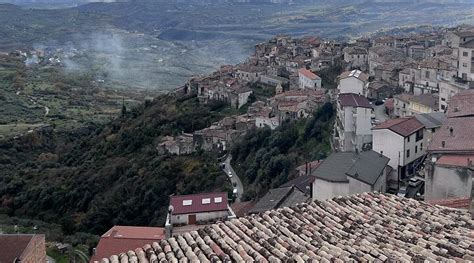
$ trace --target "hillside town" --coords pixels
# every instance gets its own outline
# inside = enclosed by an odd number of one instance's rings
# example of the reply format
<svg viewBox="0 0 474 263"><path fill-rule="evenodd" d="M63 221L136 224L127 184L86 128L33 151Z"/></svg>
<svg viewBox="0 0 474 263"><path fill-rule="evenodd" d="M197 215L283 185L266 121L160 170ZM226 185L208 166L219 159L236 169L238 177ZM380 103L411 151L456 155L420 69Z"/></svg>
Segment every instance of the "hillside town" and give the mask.
<svg viewBox="0 0 474 263"><path fill-rule="evenodd" d="M200 151L212 151L220 154L219 165L233 185L232 197L225 192L198 193L170 196L166 225L159 227L115 226L101 236L90 262L110 263L129 262L417 262L474 262L473 214L474 132L474 26L460 26L426 34L361 38L346 42L309 37L297 39L282 35L256 45L254 54L242 64L222 66L209 76L196 76L168 95L178 97L196 96L201 104L230 106L235 113L201 130L164 137L155 147L159 152L174 155L187 155ZM336 116L331 136L332 153L325 158L299 164L293 179L269 191L260 198L253 200L242 200L245 189L232 166L229 149L251 129L277 129L285 123L310 118L326 103L331 103ZM21 246L15 255L0 256L0 263L17 258L22 262L40 262L29 260L31 246L43 247L37 253L44 253L44 236L30 236L0 235L0 241ZM337 78L328 81L329 72L336 72Z"/></svg>

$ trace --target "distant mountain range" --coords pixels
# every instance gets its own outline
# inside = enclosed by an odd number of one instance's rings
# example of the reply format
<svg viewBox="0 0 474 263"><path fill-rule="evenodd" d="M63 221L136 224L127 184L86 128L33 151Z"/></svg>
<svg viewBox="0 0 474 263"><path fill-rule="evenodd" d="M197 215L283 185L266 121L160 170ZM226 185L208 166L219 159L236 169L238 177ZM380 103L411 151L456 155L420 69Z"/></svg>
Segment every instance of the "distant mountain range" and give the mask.
<svg viewBox="0 0 474 263"><path fill-rule="evenodd" d="M145 1L149 0L0 0L0 3L7 3L24 6L35 6L39 7L44 6L56 7L71 6L76 6L94 2L124 2ZM327 4L327 1L321 0L154 0L155 2L178 3L189 3L191 4L208 3L250 3L254 4L259 3L289 4L308 3L323 3ZM474 0L334 0L330 2L335 5L340 4L349 4L372 3L430 3L430 2L439 4L454 3L474 3Z"/></svg>

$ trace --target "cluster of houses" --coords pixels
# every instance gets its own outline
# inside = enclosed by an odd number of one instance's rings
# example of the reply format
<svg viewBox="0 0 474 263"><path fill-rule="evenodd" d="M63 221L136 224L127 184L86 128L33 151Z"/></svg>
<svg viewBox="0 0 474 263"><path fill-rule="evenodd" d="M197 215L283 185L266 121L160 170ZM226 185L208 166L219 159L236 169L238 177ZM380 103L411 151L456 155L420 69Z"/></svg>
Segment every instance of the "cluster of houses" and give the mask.
<svg viewBox="0 0 474 263"><path fill-rule="evenodd" d="M330 100L331 92L322 86L322 78L315 73L319 70L333 66L342 59L342 48L336 42L322 42L316 38L293 39L285 36L279 36L267 42L256 45L254 55L245 62L234 66L229 65L221 66L219 70L207 76L199 76L191 78L184 87L178 88L180 96L196 95L200 102L204 104L215 104L222 103L236 109L247 106L247 112L243 114L225 118L202 130L196 131L192 134L183 134L173 137L162 137L157 147L160 151L178 155L191 153L199 149L210 151L217 150L222 151L227 149L249 129L267 127L273 130L283 122L310 117L317 109ZM274 96L255 99L253 86L264 88L271 91Z"/></svg>
<svg viewBox="0 0 474 263"><path fill-rule="evenodd" d="M458 122L468 122L470 116L466 108L473 108L474 102L469 94L474 85L473 53L474 27L459 27L440 32L402 37L387 36L371 39L361 39L348 43L322 42L315 38L293 39L286 37L277 37L267 42L256 45L255 54L246 62L234 67L226 66L203 82L189 84L197 89L198 97L205 93L202 102L209 103L214 95L236 107L242 106L237 98L235 103L226 100L232 96L222 95L221 91L240 90L252 84L266 85L274 90L276 95L268 99L256 101L249 106L246 114L228 118L191 136L184 134L178 141L200 142L205 149L226 148L250 128L270 127L275 130L283 121L309 117L324 102L332 99L335 103L337 112L334 127L332 143L335 152L325 160L317 160L293 182L271 190L267 195L247 209L244 213L276 208L310 200L324 200L342 195L349 195L369 191L389 192L403 196L441 202L451 198L471 198L471 156L462 162L467 174L459 184L466 184L462 195L452 189L440 190L446 194L433 194L438 186L448 188L447 184L436 182L439 171L445 171L446 167L436 169L439 153L447 150L454 135L469 129L453 127ZM337 59L342 59L347 63L346 71L337 77L337 90L329 91L323 88L321 78L315 73L322 68L333 65ZM470 151L468 143L458 143L459 154ZM448 138L440 142L436 134L453 130ZM467 132L458 140L474 141ZM431 150L436 142L446 149ZM209 84L209 79L215 79L218 84ZM382 106L382 113L375 111Z"/></svg>
<svg viewBox="0 0 474 263"><path fill-rule="evenodd" d="M474 28L460 27L436 33L399 37L387 36L370 39L359 39L349 43L325 42L313 37L298 39L281 36L256 46L254 55L247 62L234 66L224 66L209 76L192 78L181 90L185 94L193 94L204 104L223 103L237 109L246 106L246 113L225 118L202 130L189 134L161 138L157 149L174 154L188 154L198 150L226 150L249 129L268 127L275 130L282 122L308 117L326 102L333 100L336 112L332 142L334 152L324 159L305 163L296 168L294 179L270 190L261 199L230 204L227 193L203 193L170 197L165 228L148 228L115 226L101 237L91 262L146 262L161 258L170 261L185 260L209 262L217 261L276 260L305 262L311 259L321 260L357 258L362 261L386 261L404 259L408 261L456 259L474 260L472 233L470 239L465 228L450 233L462 241L459 246L450 246L431 237L422 241L405 242L424 232L429 233L440 224L470 220L468 211L472 207L474 164L474 94ZM337 89L328 91L316 72L335 65L343 59L347 70L337 77ZM369 236L380 235L351 245L342 245L353 239L335 242L341 235L335 233L330 243L324 241L327 235L340 231L353 233L356 229ZM274 97L253 99L255 85L272 89ZM382 239L406 247L406 251L399 253L379 244ZM397 223L377 227L380 218L395 219ZM316 234L303 228L314 221ZM417 224L399 224L407 220L422 220ZM434 214L451 218L444 221L433 218ZM381 215L381 210L370 205L375 203L386 208ZM427 203L463 210L448 210ZM375 221L366 221L368 212ZM455 224L461 228L472 223ZM380 230L396 225L391 231ZM365 226L353 228L354 222ZM401 230L404 236L393 236Z"/></svg>

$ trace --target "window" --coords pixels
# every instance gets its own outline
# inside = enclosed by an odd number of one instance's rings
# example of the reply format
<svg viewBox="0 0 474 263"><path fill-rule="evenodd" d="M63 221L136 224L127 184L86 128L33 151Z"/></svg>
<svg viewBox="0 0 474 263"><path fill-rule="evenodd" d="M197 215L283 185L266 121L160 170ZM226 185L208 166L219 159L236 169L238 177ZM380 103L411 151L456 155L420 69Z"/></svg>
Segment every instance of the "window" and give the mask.
<svg viewBox="0 0 474 263"><path fill-rule="evenodd" d="M463 67L467 67L469 65L467 63L463 63L462 65Z"/></svg>
<svg viewBox="0 0 474 263"><path fill-rule="evenodd" d="M468 52L463 52L463 56L466 57L468 57L469 53L468 55Z"/></svg>
<svg viewBox="0 0 474 263"><path fill-rule="evenodd" d="M182 204L184 205L182 206L188 206L192 205L192 200L183 200Z"/></svg>
<svg viewBox="0 0 474 263"><path fill-rule="evenodd" d="M420 146L420 151L423 151L423 143L421 143Z"/></svg>
<svg viewBox="0 0 474 263"><path fill-rule="evenodd" d="M435 128L432 128L431 131L433 133L435 133Z"/></svg>
<svg viewBox="0 0 474 263"><path fill-rule="evenodd" d="M407 142L410 142L410 136L407 137Z"/></svg>
<svg viewBox="0 0 474 263"><path fill-rule="evenodd" d="M416 132L416 142L417 142L423 139L423 129L422 129Z"/></svg>
<svg viewBox="0 0 474 263"><path fill-rule="evenodd" d="M203 198L202 200L202 204L210 204L211 203L211 199L209 198Z"/></svg>
<svg viewBox="0 0 474 263"><path fill-rule="evenodd" d="M429 71L425 71L425 76L426 78L430 78L430 72Z"/></svg>
<svg viewBox="0 0 474 263"><path fill-rule="evenodd" d="M418 146L415 146L415 155L418 151Z"/></svg>
<svg viewBox="0 0 474 263"><path fill-rule="evenodd" d="M215 197L214 199L214 203L221 203L222 201L222 197Z"/></svg>
<svg viewBox="0 0 474 263"><path fill-rule="evenodd" d="M410 150L407 150L406 155L407 158L411 157L410 156Z"/></svg>

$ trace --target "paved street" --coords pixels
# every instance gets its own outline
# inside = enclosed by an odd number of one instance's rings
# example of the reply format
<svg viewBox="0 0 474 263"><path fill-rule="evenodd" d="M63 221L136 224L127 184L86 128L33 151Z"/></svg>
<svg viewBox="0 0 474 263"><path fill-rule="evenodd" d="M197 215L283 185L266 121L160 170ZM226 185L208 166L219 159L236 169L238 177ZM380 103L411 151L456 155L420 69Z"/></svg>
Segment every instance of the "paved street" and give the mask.
<svg viewBox="0 0 474 263"><path fill-rule="evenodd" d="M242 194L243 196L244 190L243 185L240 179L237 175L233 168L232 168L230 163L232 156L229 154L226 160L224 161L225 165L224 172L225 172L227 177L229 176L229 170L232 174L232 177L230 178L231 184L232 182L233 187L237 189L237 195L236 202L240 202L241 200Z"/></svg>
<svg viewBox="0 0 474 263"><path fill-rule="evenodd" d="M375 119L380 122L380 123L385 121L389 119L389 116L386 114L385 109L385 104L383 104L378 106L374 105L374 107Z"/></svg>

